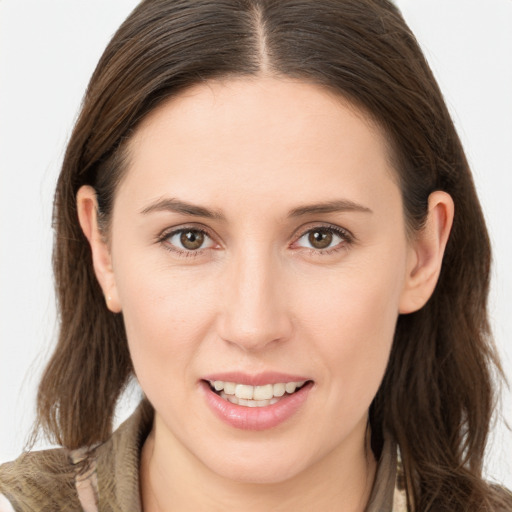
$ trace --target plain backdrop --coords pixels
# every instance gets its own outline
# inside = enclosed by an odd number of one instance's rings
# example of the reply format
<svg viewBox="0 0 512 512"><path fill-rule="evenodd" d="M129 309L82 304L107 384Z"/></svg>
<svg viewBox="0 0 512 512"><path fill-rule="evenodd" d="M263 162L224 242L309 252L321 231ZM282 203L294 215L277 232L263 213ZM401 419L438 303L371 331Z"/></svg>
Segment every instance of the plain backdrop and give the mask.
<svg viewBox="0 0 512 512"><path fill-rule="evenodd" d="M33 421L37 382L55 340L56 320L51 270L51 208L53 191L65 147L88 80L106 44L118 26L136 4L136 0L0 0L0 463L13 458L21 452ZM397 3L421 44L440 84L471 163L494 247L494 262L491 300L491 318L497 344L503 357L506 373L512 378L512 24L512 0L402 0ZM512 435L500 419L491 440L486 475L512 488ZM118 422L129 414L137 397L136 389L123 402L118 414ZM503 392L503 413L512 424L512 400L509 392Z"/></svg>

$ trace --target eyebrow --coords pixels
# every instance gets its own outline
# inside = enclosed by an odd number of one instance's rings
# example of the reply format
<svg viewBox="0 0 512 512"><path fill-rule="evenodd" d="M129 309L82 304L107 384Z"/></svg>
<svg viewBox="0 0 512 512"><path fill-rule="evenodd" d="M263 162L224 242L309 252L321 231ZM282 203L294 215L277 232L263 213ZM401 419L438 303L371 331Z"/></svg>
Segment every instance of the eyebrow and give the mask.
<svg viewBox="0 0 512 512"><path fill-rule="evenodd" d="M192 204L173 198L164 198L166 199L161 199L145 208L140 212L143 214L148 214L154 212L166 211L184 214L193 216L202 217L220 220L224 220L225 218L221 212Z"/></svg>
<svg viewBox="0 0 512 512"><path fill-rule="evenodd" d="M218 220L225 220L225 216L220 211L203 207L182 201L175 198L166 198L157 201L140 211L144 215L155 212L167 211L176 213ZM349 200L342 199L301 206L292 209L288 214L289 219L313 214L319 214L343 212L354 212L373 213L371 209Z"/></svg>
<svg viewBox="0 0 512 512"><path fill-rule="evenodd" d="M343 212L354 212L373 213L371 209L349 200L341 199L343 200L336 200L314 204L308 205L300 206L291 210L288 216L291 217L298 217L313 214L319 214Z"/></svg>

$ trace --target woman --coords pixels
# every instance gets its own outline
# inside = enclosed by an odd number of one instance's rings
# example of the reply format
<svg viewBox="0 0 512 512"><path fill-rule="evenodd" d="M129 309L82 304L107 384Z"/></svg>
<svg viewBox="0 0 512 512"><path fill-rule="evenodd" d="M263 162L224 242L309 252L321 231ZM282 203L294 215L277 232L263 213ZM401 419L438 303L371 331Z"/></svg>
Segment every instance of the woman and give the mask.
<svg viewBox="0 0 512 512"><path fill-rule="evenodd" d="M95 71L65 157L55 197L55 270L61 315L60 341L39 387L39 424L64 449L26 455L0 469L0 491L15 510L405 510L405 503L413 510L509 510L511 497L481 480L482 459L493 405L491 373L500 366L489 338L486 310L490 254L487 233L465 157L438 88L416 43L393 4L383 1L143 1L114 36ZM112 435L111 423L118 396L134 373L146 397L134 415ZM397 446L402 460L397 469Z"/></svg>

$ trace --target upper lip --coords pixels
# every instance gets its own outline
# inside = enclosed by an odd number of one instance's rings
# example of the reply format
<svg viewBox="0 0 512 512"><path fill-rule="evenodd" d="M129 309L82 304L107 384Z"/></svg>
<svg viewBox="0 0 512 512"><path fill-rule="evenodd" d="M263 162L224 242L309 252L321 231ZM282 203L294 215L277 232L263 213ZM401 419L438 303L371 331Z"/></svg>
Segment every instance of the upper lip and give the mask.
<svg viewBox="0 0 512 512"><path fill-rule="evenodd" d="M299 375L295 375L278 372L265 372L254 374L249 374L237 371L233 372L226 372L210 374L202 378L203 380L210 381L217 381L230 382L255 386L269 384L296 382L312 380L307 377Z"/></svg>

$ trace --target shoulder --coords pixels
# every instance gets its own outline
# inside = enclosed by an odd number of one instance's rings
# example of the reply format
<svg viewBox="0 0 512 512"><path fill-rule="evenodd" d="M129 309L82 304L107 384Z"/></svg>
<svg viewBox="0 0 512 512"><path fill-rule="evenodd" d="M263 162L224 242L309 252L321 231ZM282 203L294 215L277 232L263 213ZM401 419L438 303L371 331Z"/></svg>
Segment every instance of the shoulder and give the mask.
<svg viewBox="0 0 512 512"><path fill-rule="evenodd" d="M143 400L135 412L103 443L70 451L62 448L44 451L28 452L13 461L0 466L0 512L41 512L97 510L141 510L140 502L138 472L140 451L143 443L152 426L153 411L149 403Z"/></svg>
<svg viewBox="0 0 512 512"><path fill-rule="evenodd" d="M53 449L49 450L23 453L18 459L0 466L0 494L4 497L0 502L0 512L9 510L6 501L10 502L14 510L26 512L30 511L81 510L77 497L74 483L75 469L64 449Z"/></svg>

